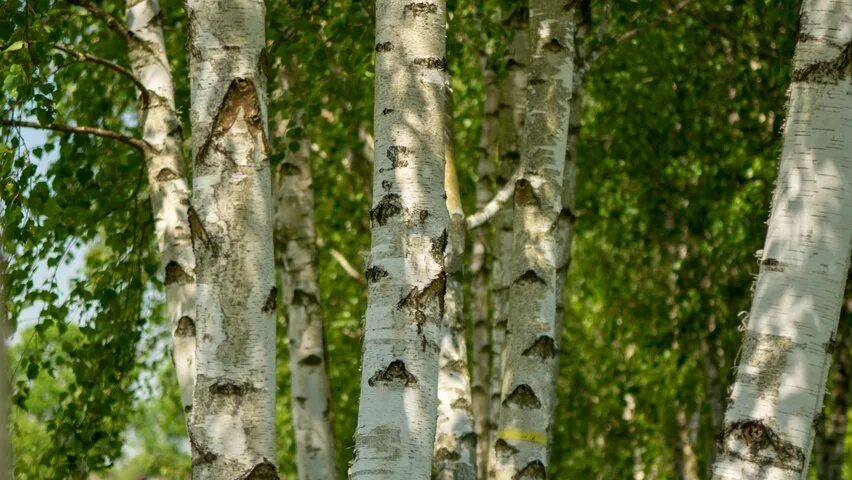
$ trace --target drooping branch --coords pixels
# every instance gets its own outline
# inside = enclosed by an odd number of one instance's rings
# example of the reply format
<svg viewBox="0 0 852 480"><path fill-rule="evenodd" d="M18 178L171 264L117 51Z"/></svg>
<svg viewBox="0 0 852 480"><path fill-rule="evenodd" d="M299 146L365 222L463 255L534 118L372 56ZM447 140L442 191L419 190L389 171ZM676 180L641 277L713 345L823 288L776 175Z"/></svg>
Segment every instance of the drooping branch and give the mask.
<svg viewBox="0 0 852 480"><path fill-rule="evenodd" d="M82 7L88 11L94 16L102 21L112 30L123 39L126 43L130 43L134 38L133 33L124 26L123 22L118 19L99 7L93 2L90 0L65 0L70 4Z"/></svg>
<svg viewBox="0 0 852 480"><path fill-rule="evenodd" d="M341 252L333 248L329 250L331 255L343 269L350 277L356 280L360 283L366 284L366 279L362 273L351 264L348 260Z"/></svg>
<svg viewBox="0 0 852 480"><path fill-rule="evenodd" d="M42 124L35 122L8 120L4 119L0 121L0 126L30 128L76 134L81 134L97 136L112 139L130 146L143 153L147 151L151 148L149 144L143 140L135 138L113 131L94 127L65 125L59 124Z"/></svg>
<svg viewBox="0 0 852 480"><path fill-rule="evenodd" d="M104 66L122 75L131 80L140 92L144 104L148 106L149 100L149 96L148 91L144 84L128 69L110 60L85 52L83 52L61 44L53 44L53 48L61 51L75 57L80 61L87 61Z"/></svg>
<svg viewBox="0 0 852 480"><path fill-rule="evenodd" d="M466 219L467 229L477 229L486 223L510 201L514 192L515 181L518 177L518 173L515 173L500 189L492 198L489 202L478 211L470 215Z"/></svg>

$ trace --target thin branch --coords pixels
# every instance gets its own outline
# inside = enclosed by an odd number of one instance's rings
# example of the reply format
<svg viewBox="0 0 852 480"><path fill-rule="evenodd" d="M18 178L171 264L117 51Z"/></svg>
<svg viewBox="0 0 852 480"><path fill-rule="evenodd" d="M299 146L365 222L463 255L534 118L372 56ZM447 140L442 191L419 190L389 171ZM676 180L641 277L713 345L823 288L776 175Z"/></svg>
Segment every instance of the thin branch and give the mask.
<svg viewBox="0 0 852 480"><path fill-rule="evenodd" d="M124 76L132 81L141 93L143 103L147 106L149 102L149 96L148 91L144 84L128 69L114 62L104 58L96 56L86 52L79 51L64 45L58 44L52 44L54 48L75 57L80 61L88 61L105 66Z"/></svg>
<svg viewBox="0 0 852 480"><path fill-rule="evenodd" d="M7 120L0 120L0 126L29 128L47 130L67 133L92 135L115 140L130 146L145 154L151 147L148 143L143 140L118 133L114 131L93 127L64 125L58 124L41 124L34 122Z"/></svg>
<svg viewBox="0 0 852 480"><path fill-rule="evenodd" d="M329 250L331 255L340 265L347 274L352 278L356 280L361 283L366 284L366 279L362 273L351 264L341 252L333 248Z"/></svg>
<svg viewBox="0 0 852 480"><path fill-rule="evenodd" d="M625 42L635 37L647 29L654 27L667 20L685 8L693 0L682 0L677 4L670 8L664 13L644 24L619 36L614 42L610 44L598 43L598 46L590 54L587 64L591 65L607 52L610 46L615 46Z"/></svg>
<svg viewBox="0 0 852 480"><path fill-rule="evenodd" d="M511 199L514 192L515 182L519 176L518 172L511 177L482 209L468 216L466 219L467 228L472 230L480 227L489 221Z"/></svg>
<svg viewBox="0 0 852 480"><path fill-rule="evenodd" d="M101 20L112 30L117 34L128 44L132 42L134 38L134 34L124 26L123 22L122 22L98 6L90 0L66 0L67 3L82 7L89 11L92 15Z"/></svg>

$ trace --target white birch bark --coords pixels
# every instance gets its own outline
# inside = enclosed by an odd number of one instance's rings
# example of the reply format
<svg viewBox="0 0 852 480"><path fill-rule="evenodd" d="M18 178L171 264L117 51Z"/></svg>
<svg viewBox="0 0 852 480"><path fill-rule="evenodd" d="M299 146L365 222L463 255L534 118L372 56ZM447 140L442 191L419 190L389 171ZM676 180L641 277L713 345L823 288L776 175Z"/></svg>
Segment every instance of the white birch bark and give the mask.
<svg viewBox="0 0 852 480"><path fill-rule="evenodd" d="M516 182L514 198L514 224L508 323L502 365L501 407L493 450L494 466L492 477L498 480L547 479L551 422L555 402L557 322L556 317L560 269L561 254L557 224L562 213L562 193L574 69L574 14L557 0L533 0L530 4L531 56L525 125L524 153L521 160L521 176Z"/></svg>
<svg viewBox="0 0 852 480"><path fill-rule="evenodd" d="M712 478L717 479L805 480L814 437L814 424L820 415L828 369L848 271L852 238L852 68L852 0L807 0L803 3L795 57L780 167L754 296Z"/></svg>
<svg viewBox="0 0 852 480"><path fill-rule="evenodd" d="M471 274L471 319L473 327L472 342L472 403L477 444L476 462L477 468L477 478L483 479L487 478L488 454L490 436L489 419L490 400L489 395L492 350L490 328L488 266L491 260L491 247L494 237L485 229L477 229L474 233L472 247ZM494 72L490 68L484 67L484 79L486 87L477 169L476 200L477 211L482 209L489 201L494 180L495 170L494 159L496 155L499 91Z"/></svg>
<svg viewBox="0 0 852 480"><path fill-rule="evenodd" d="M184 411L188 412L191 408L195 371L195 259L192 247L187 211L189 191L184 173L181 127L175 108L174 89L164 42L160 9L156 0L128 0L126 6L127 28L131 35L127 46L133 73L145 90L140 93L138 116L143 132L143 138L149 145L145 153L150 195L155 223L155 231L161 264L165 275L165 301L171 329L172 351Z"/></svg>
<svg viewBox="0 0 852 480"><path fill-rule="evenodd" d="M275 459L275 311L277 296L274 274L271 175L268 160L265 61L264 4L258 0L215 1L211 0L187 0L193 138L193 196L189 219L196 261L197 291L197 372L190 423L190 437L193 453L193 479L277 479Z"/></svg>
<svg viewBox="0 0 852 480"><path fill-rule="evenodd" d="M527 73L529 54L528 16L525 8L518 6L507 21L513 30L506 67L506 77L500 80L498 114L499 136L499 157L498 184L512 182L520 164L526 103ZM509 203L498 211L494 218L494 247L492 270L492 352L491 357L490 400L489 449L493 446L500 407L502 380L502 354L508 316L509 287L512 281L508 266L512 257L513 205Z"/></svg>
<svg viewBox="0 0 852 480"><path fill-rule="evenodd" d="M457 174L455 166L452 130L450 126L452 119L451 108L448 107L445 127L446 133L445 177L446 204L450 218L447 245L445 253L446 285L443 320L440 339L437 418L432 473L434 480L476 480L476 438L473 419L470 376L468 367L464 317L463 269L466 228L465 218L461 203ZM452 102L448 92L448 106Z"/></svg>
<svg viewBox="0 0 852 480"><path fill-rule="evenodd" d="M336 456L333 436L331 392L327 368L322 310L320 303L317 242L314 221L313 179L307 142L303 142L301 149L287 157L278 169L278 182L276 207L276 254L282 289L281 298L287 320L291 387L291 401L292 421L295 434L297 472L299 480L320 480L337 478Z"/></svg>
<svg viewBox="0 0 852 480"><path fill-rule="evenodd" d="M7 273L8 263L3 248L3 232L0 230L0 480L13 480L12 448L10 434L11 426L10 422L11 402L11 388L9 366L7 361L6 340L10 333L8 310L8 292Z"/></svg>
<svg viewBox="0 0 852 480"><path fill-rule="evenodd" d="M430 477L437 411L437 386L440 330L443 315L446 278L444 259L449 218L444 200L444 112L448 82L445 54L446 26L446 3L442 0L415 3L404 0L376 0L375 145L371 256L367 272L368 292L360 398L355 454L349 473L351 479L424 480Z"/></svg>

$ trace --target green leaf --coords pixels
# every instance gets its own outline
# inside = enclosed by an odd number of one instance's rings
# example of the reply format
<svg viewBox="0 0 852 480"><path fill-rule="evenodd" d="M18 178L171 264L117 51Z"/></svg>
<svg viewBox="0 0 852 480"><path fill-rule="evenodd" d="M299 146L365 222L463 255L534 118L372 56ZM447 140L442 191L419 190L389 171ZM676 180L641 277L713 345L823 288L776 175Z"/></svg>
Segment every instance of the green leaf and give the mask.
<svg viewBox="0 0 852 480"><path fill-rule="evenodd" d="M3 51L3 53L11 52L16 51L22 49L24 45L23 41L18 41L14 42Z"/></svg>

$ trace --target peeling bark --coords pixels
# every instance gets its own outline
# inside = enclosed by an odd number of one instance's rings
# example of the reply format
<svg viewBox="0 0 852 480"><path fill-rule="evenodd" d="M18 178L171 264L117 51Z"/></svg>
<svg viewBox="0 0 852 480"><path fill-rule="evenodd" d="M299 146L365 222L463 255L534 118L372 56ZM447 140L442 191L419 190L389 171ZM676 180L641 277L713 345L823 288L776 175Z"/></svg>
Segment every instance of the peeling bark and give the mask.
<svg viewBox="0 0 852 480"><path fill-rule="evenodd" d="M137 113L143 132L143 140L150 146L145 151L148 182L155 223L155 230L161 265L165 275L165 301L171 328L171 351L176 370L183 408L185 412L191 411L195 372L195 316L196 288L194 273L195 257L192 248L188 218L189 190L186 179L180 122L176 112L172 77L164 43L161 14L156 0L127 0L126 6L127 28L130 34L127 46L133 74L145 90L141 92Z"/></svg>
<svg viewBox="0 0 852 480"><path fill-rule="evenodd" d="M376 4L376 43L386 46L376 53L375 140L371 256L368 269L368 303L366 315L360 403L354 457L348 476L353 479L406 479L423 480L430 478L437 413L437 393L440 335L447 285L444 257L449 219L444 197L444 113L448 81L445 56L446 4L442 1L413 3L399 0L378 0Z"/></svg>
<svg viewBox="0 0 852 480"><path fill-rule="evenodd" d="M490 247L493 243L493 236L485 229L479 229L474 232L472 248L471 273L471 322L473 326L472 345L472 404L477 445L476 461L477 469L477 478L483 479L487 478L489 441L490 437L489 418L490 401L489 396L492 345L489 324L490 320L488 282L489 272L488 268L492 254ZM477 166L476 205L478 210L482 209L489 201L495 173L494 159L496 154L499 92L494 73L490 68L484 67L484 77L486 91L479 149L479 160Z"/></svg>
<svg viewBox="0 0 852 480"><path fill-rule="evenodd" d="M527 70L529 55L528 14L525 8L517 7L506 22L513 31L508 57L506 77L499 82L498 120L499 134L499 164L497 183L503 184L512 180L519 167L523 140L523 129L526 104ZM495 433L500 409L502 378L502 354L508 316L509 287L512 281L509 269L512 253L513 206L510 202L496 214L493 222L494 226L492 276L491 368L489 390L490 397L489 416L489 448L496 440ZM490 454L488 472L492 470Z"/></svg>
<svg viewBox="0 0 852 480"><path fill-rule="evenodd" d="M574 40L575 28L573 12L564 8L564 3L551 0L533 0L530 5L531 57L520 177L516 182L514 201L514 223L508 324L502 361L501 407L496 435L516 451L503 457L494 454L492 477L498 480L525 478L545 478L549 460L549 445L552 416L556 400L557 297L561 295L561 263L565 256L560 250L560 234L558 226L563 210L563 191L574 68Z"/></svg>
<svg viewBox="0 0 852 480"><path fill-rule="evenodd" d="M445 125L445 177L446 204L450 218L447 245L444 257L447 280L444 302L443 323L441 327L438 384L438 400L436 430L433 459L432 478L436 480L476 480L476 448L477 440L474 428L471 393L471 385L465 336L463 284L463 268L466 227L455 166L452 127L452 100L448 91Z"/></svg>
<svg viewBox="0 0 852 480"><path fill-rule="evenodd" d="M320 303L317 241L315 232L313 182L308 145L304 142L300 150L290 155L279 169L276 207L276 255L282 288L281 299L287 320L291 387L291 399L306 399L291 402L292 419L296 446L296 463L299 480L316 480L337 478L336 456L334 443L331 389L327 369L322 309Z"/></svg>
<svg viewBox="0 0 852 480"><path fill-rule="evenodd" d="M271 180L267 142L266 81L263 69L264 21L265 8L261 1L217 2L209 0L187 0L189 37L193 155L193 200L189 214L190 232L196 258L197 298L197 374L190 422L194 479L277 478L275 459L275 316L270 304L275 298Z"/></svg>
<svg viewBox="0 0 852 480"><path fill-rule="evenodd" d="M715 480L734 479L800 480L807 477L808 462L814 438L814 426L820 418L826 379L849 265L852 237L852 160L847 153L852 149L852 70L847 65L852 33L849 14L852 4L849 0L806 0L802 5L801 29L793 63L793 73L780 167L760 269L736 375L713 473Z"/></svg>

